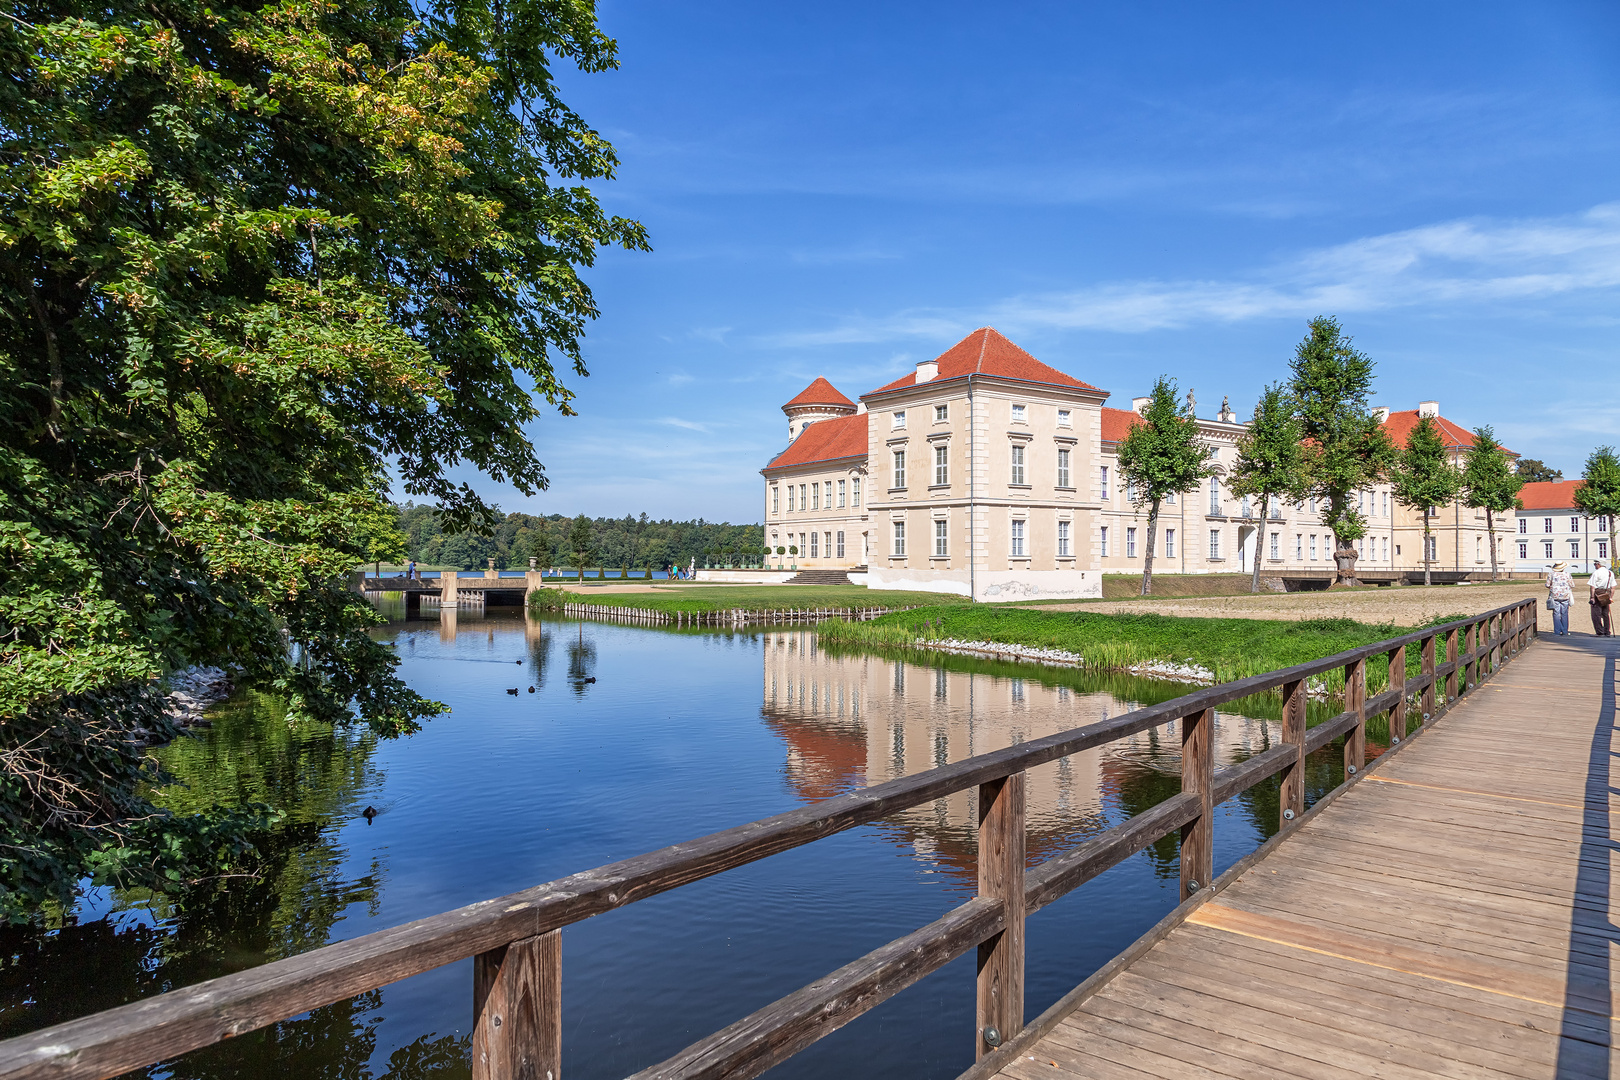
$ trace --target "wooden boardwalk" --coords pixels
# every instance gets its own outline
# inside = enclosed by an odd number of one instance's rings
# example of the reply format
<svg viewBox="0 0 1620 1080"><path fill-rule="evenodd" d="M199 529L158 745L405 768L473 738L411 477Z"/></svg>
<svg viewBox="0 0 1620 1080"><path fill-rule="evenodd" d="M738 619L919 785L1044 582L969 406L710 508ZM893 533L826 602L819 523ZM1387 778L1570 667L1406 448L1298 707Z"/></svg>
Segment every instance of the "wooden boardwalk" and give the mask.
<svg viewBox="0 0 1620 1080"><path fill-rule="evenodd" d="M1611 815L1616 807L1615 639L1544 637L1425 733L1390 755L1148 948L1078 992L1034 1026L997 1075L1029 1080L1071 1077L1230 1078L1603 1077L1615 1064L1613 905Z"/></svg>

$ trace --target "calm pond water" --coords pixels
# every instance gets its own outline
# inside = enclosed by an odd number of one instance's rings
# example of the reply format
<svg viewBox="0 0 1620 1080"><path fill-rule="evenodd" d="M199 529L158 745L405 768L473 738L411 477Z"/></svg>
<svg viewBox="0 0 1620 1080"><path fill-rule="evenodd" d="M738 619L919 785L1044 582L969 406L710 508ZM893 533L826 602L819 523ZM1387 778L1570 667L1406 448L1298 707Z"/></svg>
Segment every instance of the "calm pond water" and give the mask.
<svg viewBox="0 0 1620 1080"><path fill-rule="evenodd" d="M950 658L917 663L882 655L828 652L805 631L686 632L528 617L516 609L463 610L444 620L394 622L377 632L397 648L411 686L454 707L415 736L388 742L319 725L290 726L274 703L253 696L224 708L211 729L163 750L166 766L189 784L166 795L178 807L246 799L284 810L263 879L222 882L212 901L177 913L148 895L93 893L56 930L0 931L0 1036L6 1036L504 893L871 784L1097 720L1187 692L1183 685ZM973 894L974 838L971 794L949 798L564 929L564 1067L570 1080L621 1077L649 1065L874 948L924 925ZM148 1070L152 1078L398 1078L466 1076L472 964L466 960ZM795 1058L772 1075L951 1078L972 1062L974 978L970 953ZM1164 841L1032 917L1028 930L1028 1011L1032 1017L1127 945L1176 903L1176 844ZM1178 790L1179 738L1169 726L1032 771L1029 783L1029 853L1037 861L1143 810ZM1215 828L1217 871L1253 849L1276 825L1275 781L1221 807ZM1218 760L1227 765L1272 745L1278 734L1275 700L1217 716ZM1312 761L1310 799L1338 781L1332 747Z"/></svg>

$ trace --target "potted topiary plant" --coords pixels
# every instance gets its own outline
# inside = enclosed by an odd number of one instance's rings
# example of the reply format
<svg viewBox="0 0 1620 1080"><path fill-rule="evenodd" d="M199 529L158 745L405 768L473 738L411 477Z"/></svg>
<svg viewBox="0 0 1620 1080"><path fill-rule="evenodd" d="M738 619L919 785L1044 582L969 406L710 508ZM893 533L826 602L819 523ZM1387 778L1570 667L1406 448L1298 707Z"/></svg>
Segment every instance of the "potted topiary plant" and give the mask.
<svg viewBox="0 0 1620 1080"><path fill-rule="evenodd" d="M790 568L797 571L796 561L796 557L798 553L798 548L795 544L788 547L788 554L793 557L794 557Z"/></svg>

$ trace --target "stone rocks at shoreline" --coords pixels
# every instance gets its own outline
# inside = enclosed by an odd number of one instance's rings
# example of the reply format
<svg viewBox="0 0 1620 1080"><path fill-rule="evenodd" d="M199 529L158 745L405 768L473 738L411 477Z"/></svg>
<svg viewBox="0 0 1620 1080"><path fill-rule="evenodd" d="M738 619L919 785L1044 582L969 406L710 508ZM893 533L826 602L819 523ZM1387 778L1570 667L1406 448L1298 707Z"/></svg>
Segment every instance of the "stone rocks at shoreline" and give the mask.
<svg viewBox="0 0 1620 1080"><path fill-rule="evenodd" d="M167 715L182 727L188 728L205 725L205 713L208 708L228 699L234 689L230 673L219 667L198 665L174 671L166 679L167 692L164 709Z"/></svg>
<svg viewBox="0 0 1620 1080"><path fill-rule="evenodd" d="M981 641L964 641L955 639L917 641L920 647L955 653L1069 666L1081 666L1085 663L1083 655L1060 649ZM1216 680L1213 672L1198 665L1158 661L1147 661L1125 669L1134 674L1201 684L1213 684Z"/></svg>

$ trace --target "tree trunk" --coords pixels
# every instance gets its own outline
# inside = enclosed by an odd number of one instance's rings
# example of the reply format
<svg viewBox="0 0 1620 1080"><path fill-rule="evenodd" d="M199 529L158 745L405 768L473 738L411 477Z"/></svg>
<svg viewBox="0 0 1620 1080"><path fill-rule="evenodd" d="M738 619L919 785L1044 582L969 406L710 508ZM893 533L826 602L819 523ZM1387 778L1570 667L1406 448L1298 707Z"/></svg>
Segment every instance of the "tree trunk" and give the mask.
<svg viewBox="0 0 1620 1080"><path fill-rule="evenodd" d="M1144 570L1141 595L1146 596L1151 595L1152 573L1158 517L1161 503L1160 499L1156 498L1151 502L1145 553Z"/></svg>
<svg viewBox="0 0 1620 1080"><path fill-rule="evenodd" d="M1488 540L1491 554L1492 582L1498 581L1498 564L1497 553L1495 545L1493 511L1487 506L1486 511L1487 518Z"/></svg>
<svg viewBox="0 0 1620 1080"><path fill-rule="evenodd" d="M1261 524L1256 528L1252 554L1252 570L1251 593L1255 594L1259 593L1260 575L1260 555L1261 545L1264 538L1265 517L1265 504L1262 500L1260 520Z"/></svg>
<svg viewBox="0 0 1620 1080"><path fill-rule="evenodd" d="M1359 557L1352 542L1343 540L1335 535L1336 547L1334 555L1336 565L1337 585L1356 586L1359 582L1355 575L1356 565Z"/></svg>
<svg viewBox="0 0 1620 1080"><path fill-rule="evenodd" d="M1423 537L1422 558L1424 564L1425 578L1425 586L1432 585L1431 572L1432 563L1429 555L1431 533L1429 507L1425 507L1423 511L1424 533Z"/></svg>

